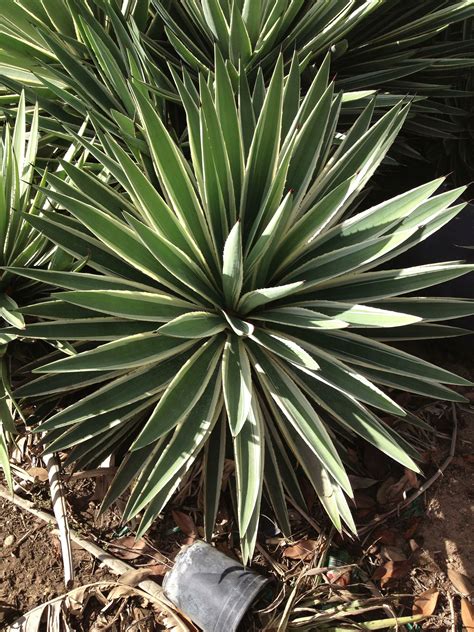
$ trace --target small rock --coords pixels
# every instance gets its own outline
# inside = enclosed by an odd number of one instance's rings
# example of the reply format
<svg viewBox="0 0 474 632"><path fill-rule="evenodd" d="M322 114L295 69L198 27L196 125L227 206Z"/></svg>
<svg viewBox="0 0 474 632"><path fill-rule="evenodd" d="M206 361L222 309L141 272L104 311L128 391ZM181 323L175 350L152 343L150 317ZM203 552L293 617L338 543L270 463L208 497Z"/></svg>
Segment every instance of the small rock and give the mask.
<svg viewBox="0 0 474 632"><path fill-rule="evenodd" d="M3 546L5 548L9 547L15 542L15 538L13 535L9 535L4 539Z"/></svg>

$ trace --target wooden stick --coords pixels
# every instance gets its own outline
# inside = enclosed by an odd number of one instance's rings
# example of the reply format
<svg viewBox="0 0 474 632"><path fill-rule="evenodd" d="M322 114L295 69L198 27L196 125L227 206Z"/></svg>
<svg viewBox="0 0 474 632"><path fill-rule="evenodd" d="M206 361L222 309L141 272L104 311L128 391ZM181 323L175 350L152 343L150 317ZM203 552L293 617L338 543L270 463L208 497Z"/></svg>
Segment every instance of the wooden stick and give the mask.
<svg viewBox="0 0 474 632"><path fill-rule="evenodd" d="M446 596L449 604L450 613L451 615L451 632L456 632L457 617L456 616L454 606L454 601L452 596L450 592L447 592Z"/></svg>
<svg viewBox="0 0 474 632"><path fill-rule="evenodd" d="M50 488L51 499L54 513L59 531L59 538L63 562L64 572L64 582L67 590L71 588L74 582L74 568L69 528L67 516L67 508L61 481L60 466L56 454L43 454L42 458L47 470Z"/></svg>
<svg viewBox="0 0 474 632"><path fill-rule="evenodd" d="M117 470L117 467L101 467L96 469L74 472L69 475L65 475L65 480L69 481L70 480L84 479L91 478L95 478L105 476L111 476L115 474Z"/></svg>

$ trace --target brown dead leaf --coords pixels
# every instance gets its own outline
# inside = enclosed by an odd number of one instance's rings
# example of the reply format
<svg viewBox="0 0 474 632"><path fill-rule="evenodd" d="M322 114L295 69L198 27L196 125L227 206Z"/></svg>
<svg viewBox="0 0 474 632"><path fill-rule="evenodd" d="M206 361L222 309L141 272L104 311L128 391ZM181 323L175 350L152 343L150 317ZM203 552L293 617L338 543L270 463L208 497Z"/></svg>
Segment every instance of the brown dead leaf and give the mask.
<svg viewBox="0 0 474 632"><path fill-rule="evenodd" d="M318 541L314 540L306 539L307 540L302 540L296 544L285 549L283 553L283 556L290 559L305 560L312 556L319 547Z"/></svg>
<svg viewBox="0 0 474 632"><path fill-rule="evenodd" d="M25 471L37 481L44 482L48 480L48 473L46 469L41 467L32 467Z"/></svg>
<svg viewBox="0 0 474 632"><path fill-rule="evenodd" d="M416 516L411 519L406 528L403 534L403 536L406 540L410 540L415 534L423 523L423 518L419 516Z"/></svg>
<svg viewBox="0 0 474 632"><path fill-rule="evenodd" d="M413 615L422 615L427 617L431 616L436 608L439 595L439 590L438 592L435 588L431 588L416 597L413 604Z"/></svg>
<svg viewBox="0 0 474 632"><path fill-rule="evenodd" d="M373 533L373 541L380 544L389 545L395 545L397 541L397 532L389 528L385 527L378 527Z"/></svg>
<svg viewBox="0 0 474 632"><path fill-rule="evenodd" d="M117 599L127 598L135 595L137 593L133 589L133 587L126 584L121 584L112 588L108 594L108 600L111 601ZM128 573L124 574L127 575Z"/></svg>
<svg viewBox="0 0 474 632"><path fill-rule="evenodd" d="M132 587L136 586L146 579L151 575L151 568L152 567L148 566L143 568L138 569L134 569L126 572L119 577L120 584L126 585Z"/></svg>
<svg viewBox="0 0 474 632"><path fill-rule="evenodd" d="M198 534L197 533L197 529L193 519L189 515L182 512L173 510L172 513L173 518L176 524L182 532L186 535L191 538L196 538Z"/></svg>
<svg viewBox="0 0 474 632"><path fill-rule="evenodd" d="M154 564L146 567L149 571L150 575L150 577L161 577L165 575L166 573L170 568L171 567L165 564Z"/></svg>
<svg viewBox="0 0 474 632"><path fill-rule="evenodd" d="M376 504L375 500L369 495L359 491L355 491L354 498L354 503L357 509L371 509L371 510L375 508Z"/></svg>
<svg viewBox="0 0 474 632"><path fill-rule="evenodd" d="M474 632L474 607L467 598L463 598L461 601L461 616L463 624L467 632Z"/></svg>
<svg viewBox="0 0 474 632"><path fill-rule="evenodd" d="M383 587L393 579L397 579L406 576L411 569L411 562L407 560L395 562L393 561L388 561L383 565L378 567L373 574L372 579L380 579L381 586Z"/></svg>
<svg viewBox="0 0 474 632"><path fill-rule="evenodd" d="M391 546L383 545L381 548L381 553L387 560L396 562L405 561L407 557L400 547L395 546Z"/></svg>
<svg viewBox="0 0 474 632"><path fill-rule="evenodd" d="M405 468L405 476L407 481L412 489L417 489L421 486L418 479L416 473L409 469Z"/></svg>
<svg viewBox="0 0 474 632"><path fill-rule="evenodd" d="M133 536L125 536L115 540L110 544L109 549L110 552L121 559L128 560L133 560L138 558L142 555L149 552L150 548L145 540L142 538L137 539Z"/></svg>
<svg viewBox="0 0 474 632"><path fill-rule="evenodd" d="M469 596L473 591L473 587L471 582L468 577L461 573L453 569L448 569L448 576L455 589L463 596Z"/></svg>
<svg viewBox="0 0 474 632"><path fill-rule="evenodd" d="M392 475L386 479L386 480L382 482L377 491L377 496L376 494L377 502L382 506L393 503L394 501L398 500L401 494L401 490L399 485L396 479Z"/></svg>
<svg viewBox="0 0 474 632"><path fill-rule="evenodd" d="M415 474L406 468L404 475L398 480L393 477L387 478L380 486L377 492L377 501L381 506L390 505L403 499L403 493L413 488L419 488L419 482Z"/></svg>

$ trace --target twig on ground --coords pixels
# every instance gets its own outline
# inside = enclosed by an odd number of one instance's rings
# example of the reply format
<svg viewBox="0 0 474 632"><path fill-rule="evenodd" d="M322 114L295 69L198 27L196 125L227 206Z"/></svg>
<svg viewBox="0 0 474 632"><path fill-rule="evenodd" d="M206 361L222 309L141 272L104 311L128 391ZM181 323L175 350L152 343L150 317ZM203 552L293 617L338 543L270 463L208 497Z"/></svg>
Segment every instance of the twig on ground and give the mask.
<svg viewBox="0 0 474 632"><path fill-rule="evenodd" d="M93 478L112 475L116 473L118 467L101 467L96 469L74 472L69 475L67 475L63 478L67 481L80 479Z"/></svg>
<svg viewBox="0 0 474 632"><path fill-rule="evenodd" d="M454 606L454 601L452 595L448 591L446 595L449 605L450 612L451 616L451 632L456 632L456 616Z"/></svg>
<svg viewBox="0 0 474 632"><path fill-rule="evenodd" d="M67 516L67 508L62 486L59 462L55 454L44 454L42 458L48 473L52 505L58 528L64 571L64 582L67 590L72 587L74 580L74 568L69 528Z"/></svg>
<svg viewBox="0 0 474 632"><path fill-rule="evenodd" d="M269 553L257 542L256 545L256 549L264 558L271 567L280 577L284 577L287 569L273 559Z"/></svg>
<svg viewBox="0 0 474 632"><path fill-rule="evenodd" d="M438 469L433 476L420 486L416 492L404 501L400 503L393 509L376 518L366 525L358 529L358 534L362 535L370 531L391 516L398 513L412 503L430 488L444 472L454 458L457 438L457 415L455 405L452 405L453 417L453 431L451 439L450 453L442 465Z"/></svg>

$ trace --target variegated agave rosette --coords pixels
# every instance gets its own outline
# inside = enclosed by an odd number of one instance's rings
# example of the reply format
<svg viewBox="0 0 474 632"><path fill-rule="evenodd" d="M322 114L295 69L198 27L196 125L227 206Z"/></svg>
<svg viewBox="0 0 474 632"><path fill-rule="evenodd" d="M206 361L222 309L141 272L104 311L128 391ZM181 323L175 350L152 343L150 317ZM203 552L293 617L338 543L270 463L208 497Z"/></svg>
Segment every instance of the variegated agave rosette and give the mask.
<svg viewBox="0 0 474 632"><path fill-rule="evenodd" d="M335 134L342 95L335 94L327 58L304 97L300 97L298 64L285 76L280 58L268 87L251 92L243 71L237 77L217 52L215 76L200 76L199 92L187 74L173 76L186 112L188 137L178 144L160 117L145 86L137 81L129 86L144 138L124 140L126 148L97 124L95 141L77 137L87 153L108 171L109 178L94 178L92 158L80 165L63 162L66 177L48 175L48 195L58 208L28 219L32 225L95 272L60 272L15 269L16 273L61 288L50 300L25 307L24 313L37 319L20 332L24 337L73 342L77 354L48 363L35 371L43 375L17 389L16 396L36 398L81 388L86 394L39 424L51 452L72 447L69 458L82 466L97 464L113 451L127 452L103 504L108 506L131 485L125 520L141 514L140 534L150 526L202 451L206 536L211 537L219 500L225 456L235 459L239 526L244 560L251 558L255 544L263 489L283 532L290 532L285 495L303 507L300 472L308 478L335 526L355 529L348 502L352 493L342 456L357 434L406 467L417 470L415 449L379 415L414 419L380 387L387 386L455 402L463 399L445 384L467 384L462 378L389 345L387 341L460 335L461 329L431 323L474 313L474 303L457 299L414 298L411 293L466 273L472 268L456 261L399 270L377 267L436 232L464 207L457 201L463 189L437 193L441 178L365 210L355 210L362 190L388 151L406 117L410 105L399 103L374 122L371 103L344 135Z"/></svg>
<svg viewBox="0 0 474 632"><path fill-rule="evenodd" d="M17 266L28 267L58 268L64 269L71 260L27 221L28 217L39 212L48 202L46 195L34 188L36 162L40 138L39 131L39 111L37 106L26 107L24 92L18 98L18 105L14 120L3 120L0 126L0 322L17 328L20 334L25 324L20 305L46 294L47 289L44 285L14 274L9 268ZM20 412L13 399L10 387L10 366L17 333L0 333L0 464L7 483L12 489L12 482L8 452L12 437L17 433L15 414ZM41 183L41 176L36 180Z"/></svg>

